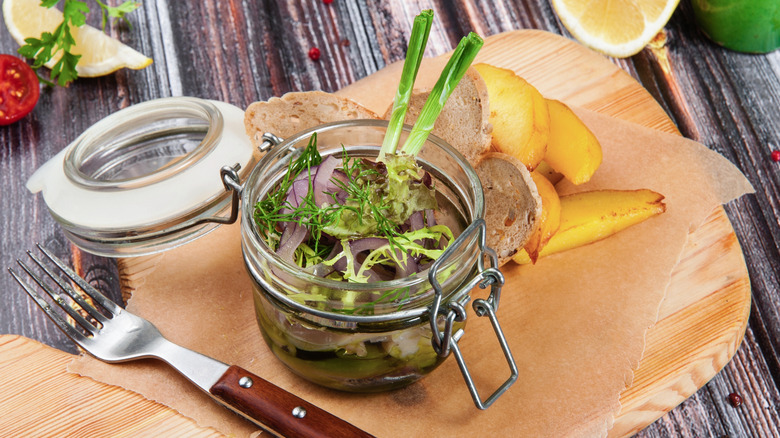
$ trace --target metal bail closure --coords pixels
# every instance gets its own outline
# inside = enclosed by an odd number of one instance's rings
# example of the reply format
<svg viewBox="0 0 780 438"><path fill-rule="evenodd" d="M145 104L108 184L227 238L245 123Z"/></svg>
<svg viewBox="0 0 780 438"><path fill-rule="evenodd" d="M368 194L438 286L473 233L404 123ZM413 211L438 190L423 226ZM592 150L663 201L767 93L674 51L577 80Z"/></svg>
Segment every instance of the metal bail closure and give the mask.
<svg viewBox="0 0 780 438"><path fill-rule="evenodd" d="M283 142L283 139L270 132L267 132L262 135L263 142L257 147L260 152L266 152L270 150L274 146L276 146Z"/></svg>
<svg viewBox="0 0 780 438"><path fill-rule="evenodd" d="M435 293L434 300L430 307L430 323L433 335L432 344L435 351L442 357L448 356L450 351L454 352L458 364L476 407L482 410L486 409L518 379L518 370L496 315L499 305L501 288L504 283L504 277L497 268L498 260L495 251L485 245L486 226L484 220L478 219L471 224L464 231L432 265L429 271L429 281ZM465 321L467 315L464 306L471 298L467 292L460 300L450 302L447 308L442 307L443 290L436 276L440 267L473 233L477 233L480 252L477 263L478 273L466 284L461 286L460 291L469 291L477 285L483 289L490 285L492 290L487 300L476 299L472 306L477 316L488 316L511 372L510 377L484 401L480 397L458 344L465 331L461 328L453 334L453 323ZM439 331L437 321L440 314L444 316L444 329ZM485 255L489 258L491 267L485 268Z"/></svg>
<svg viewBox="0 0 780 438"><path fill-rule="evenodd" d="M230 216L224 217L216 216L201 218L195 221L183 224L180 227L172 228L164 233L171 234L193 227L207 223L228 224L233 224L237 219L240 212L240 202L241 194L243 189L238 172L241 168L241 164L237 163L233 166L223 166L220 171L220 176L226 191L232 191L231 208ZM266 133L262 135L263 143L258 146L258 150L265 153L273 147L281 143L283 140L272 133Z"/></svg>

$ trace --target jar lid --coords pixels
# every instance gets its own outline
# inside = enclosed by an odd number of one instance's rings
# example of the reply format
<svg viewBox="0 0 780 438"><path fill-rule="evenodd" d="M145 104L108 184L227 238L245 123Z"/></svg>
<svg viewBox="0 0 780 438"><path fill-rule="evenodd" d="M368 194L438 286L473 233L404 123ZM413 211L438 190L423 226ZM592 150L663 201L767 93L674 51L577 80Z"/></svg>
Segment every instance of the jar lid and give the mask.
<svg viewBox="0 0 780 438"><path fill-rule="evenodd" d="M110 115L90 127L71 144L39 168L28 181L27 186L32 193L41 192L52 215L62 226L68 238L86 251L110 257L136 256L163 251L190 241L212 230L218 225L212 222L226 222L223 211L232 205L230 189L221 169L227 166L246 175L256 162L254 149L244 131L242 109L225 103L188 97L172 97L154 100L131 106Z"/></svg>

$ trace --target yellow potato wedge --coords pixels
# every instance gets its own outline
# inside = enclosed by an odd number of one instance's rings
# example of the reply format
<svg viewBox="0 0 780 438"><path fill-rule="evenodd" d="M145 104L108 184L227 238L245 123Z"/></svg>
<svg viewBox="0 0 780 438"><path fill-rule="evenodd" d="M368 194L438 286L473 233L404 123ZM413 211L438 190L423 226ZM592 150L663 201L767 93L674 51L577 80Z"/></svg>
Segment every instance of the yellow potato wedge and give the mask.
<svg viewBox="0 0 780 438"><path fill-rule="evenodd" d="M610 236L628 227L639 223L653 216L663 213L666 209L663 195L647 189L625 191L619 190L600 190L569 195L560 197L561 209L560 228L539 253L540 257L585 245ZM520 264L532 263L532 259L524 248L513 256L513 260Z"/></svg>
<svg viewBox="0 0 780 438"><path fill-rule="evenodd" d="M490 112L489 121L493 127L493 146L499 151L518 158L529 170L533 170L545 156L550 130L550 119L546 101L539 91L511 70L500 68L486 64L477 64L473 66L479 73L487 86Z"/></svg>
<svg viewBox="0 0 780 438"><path fill-rule="evenodd" d="M544 176L554 185L561 181L564 177L563 175L552 168L546 161L542 160L539 164L534 170L534 172L538 172Z"/></svg>
<svg viewBox="0 0 780 438"><path fill-rule="evenodd" d="M524 248L530 259L535 264L540 251L544 248L551 238L558 230L560 226L561 214L561 203L557 192L553 184L548 180L546 176L534 170L531 175L542 201L542 212L540 217L539 224L534 232L525 244Z"/></svg>
<svg viewBox="0 0 780 438"><path fill-rule="evenodd" d="M544 160L554 170L560 173L568 180L575 184L581 184L589 180L600 165L602 160L602 149L596 137L571 109L561 102L547 99L550 121L550 133Z"/></svg>

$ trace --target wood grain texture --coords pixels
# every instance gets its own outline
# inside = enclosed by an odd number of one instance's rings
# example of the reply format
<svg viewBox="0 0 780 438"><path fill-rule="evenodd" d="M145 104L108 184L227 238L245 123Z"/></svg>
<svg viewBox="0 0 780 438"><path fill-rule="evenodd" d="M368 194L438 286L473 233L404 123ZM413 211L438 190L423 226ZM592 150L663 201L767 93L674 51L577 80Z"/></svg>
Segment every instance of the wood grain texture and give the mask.
<svg viewBox="0 0 780 438"><path fill-rule="evenodd" d="M197 427L192 421L181 416L175 411L128 391L62 372L71 359L70 355L19 336L1 336L0 341L0 386L4 395L0 403L0 435L9 437L80 436L153 436L213 438L223 436L212 429ZM13 409L11 405L21 401L37 408L24 412ZM67 418L68 421L50 422L53 417ZM39 365L33 368L28 365L32 362ZM135 414L127 415L128 410Z"/></svg>
<svg viewBox="0 0 780 438"><path fill-rule="evenodd" d="M29 195L23 185L33 170L100 118L122 107L157 97L188 94L225 100L240 105L289 91L317 88L333 91L402 58L412 17L420 8L434 8L438 19L426 54L435 56L451 49L463 33L473 29L487 36L514 29L537 28L568 36L547 0L403 1L336 0L326 7L320 0L282 2L234 0L206 6L201 2L145 1L141 10L130 17L134 26L109 26L110 33L155 59L155 63L143 71L122 71L104 78L81 79L68 88L43 89L41 99L33 113L20 123L0 128L0 212L4 225L0 231L0 265L9 266L38 240L56 248L59 256L72 252L40 199ZM780 292L780 167L769 159L769 151L780 148L780 54L745 55L727 51L706 40L695 28L688 2L683 1L667 27L667 44L660 52L647 49L628 60L610 60L644 84L684 135L696 139L729 157L750 179L758 193L731 204L726 210L745 254L753 292L753 304L746 337L734 359L706 386L638 436L777 436L776 424L780 423ZM22 334L68 351L75 350L7 275L0 275L0 293L5 302L0 308L0 332ZM116 272L113 261L84 259L84 272ZM0 30L0 52L15 53L17 46L8 33ZM305 55L313 45L325 50L319 63L311 63ZM725 400L729 392L739 392L746 402L737 409ZM119 279L100 274L112 283L114 297L119 295Z"/></svg>
<svg viewBox="0 0 780 438"><path fill-rule="evenodd" d="M647 332L645 351L632 383L621 395L621 411L608 435L615 437L630 435L640 431L640 425L651 423L685 400L719 372L732 358L741 342L747 325L750 299L749 278L733 274L745 269L738 243L722 209L717 209L704 224L691 235L678 265L672 273L672 280L659 312L658 323Z"/></svg>

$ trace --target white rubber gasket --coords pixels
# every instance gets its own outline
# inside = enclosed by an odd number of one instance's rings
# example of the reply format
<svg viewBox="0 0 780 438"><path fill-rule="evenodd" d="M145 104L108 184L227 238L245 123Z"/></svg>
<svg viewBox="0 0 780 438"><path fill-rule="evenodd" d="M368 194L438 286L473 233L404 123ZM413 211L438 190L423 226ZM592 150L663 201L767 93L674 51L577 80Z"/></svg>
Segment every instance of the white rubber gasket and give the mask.
<svg viewBox="0 0 780 438"><path fill-rule="evenodd" d="M239 164L244 170L252 159L254 151L243 125L244 111L232 105L216 101L208 101L221 113L224 124L221 137L216 147L192 165L166 179L141 187L116 190L94 190L75 183L64 173L64 157L75 142L42 165L28 180L27 187L33 193L41 192L48 207L56 218L80 228L105 231L130 232L181 217L203 205L206 201L226 192L220 174L221 167ZM105 122L113 116L109 116L98 123Z"/></svg>

